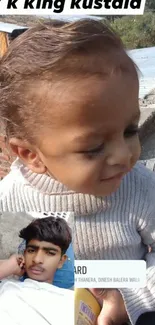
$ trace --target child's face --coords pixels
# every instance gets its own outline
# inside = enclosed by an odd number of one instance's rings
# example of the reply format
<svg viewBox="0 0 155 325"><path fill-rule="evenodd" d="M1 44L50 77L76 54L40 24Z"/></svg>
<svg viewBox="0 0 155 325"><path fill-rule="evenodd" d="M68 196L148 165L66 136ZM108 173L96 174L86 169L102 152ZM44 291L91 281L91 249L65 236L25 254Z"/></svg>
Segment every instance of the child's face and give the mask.
<svg viewBox="0 0 155 325"><path fill-rule="evenodd" d="M55 95L49 93L46 98L47 108L51 109L52 105L55 105L55 112L54 121L51 125L51 128L46 128L40 139L39 156L51 175L70 189L78 192L96 195L108 195L119 187L123 176L130 171L140 156L140 147L137 129L139 118L139 107L138 96L139 88L138 81L135 76L121 73L115 75L111 75L107 80L99 79L99 77L93 77L86 79L81 79L71 83L60 84L56 91Z"/></svg>
<svg viewBox="0 0 155 325"><path fill-rule="evenodd" d="M61 256L61 250L59 246L53 244L48 242L35 240L31 240L28 244L25 251L24 255L25 259L25 270L29 278L33 279L33 280L52 283L54 275L57 269L62 267L62 266L66 259L66 255Z"/></svg>

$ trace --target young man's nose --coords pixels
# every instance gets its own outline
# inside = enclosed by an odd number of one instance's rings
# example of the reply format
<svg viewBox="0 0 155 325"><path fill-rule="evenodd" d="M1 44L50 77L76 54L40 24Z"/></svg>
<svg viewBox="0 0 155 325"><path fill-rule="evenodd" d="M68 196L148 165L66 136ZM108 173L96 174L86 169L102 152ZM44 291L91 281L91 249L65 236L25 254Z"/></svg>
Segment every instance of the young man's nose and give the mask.
<svg viewBox="0 0 155 325"><path fill-rule="evenodd" d="M44 260L44 257L42 252L38 252L34 255L33 260L33 262L36 264L42 264Z"/></svg>
<svg viewBox="0 0 155 325"><path fill-rule="evenodd" d="M115 144L111 149L112 149L111 152L108 157L107 160L108 165L112 166L117 165L121 165L124 170L129 169L130 169L131 165L132 155L132 153L130 149L124 140L120 142Z"/></svg>

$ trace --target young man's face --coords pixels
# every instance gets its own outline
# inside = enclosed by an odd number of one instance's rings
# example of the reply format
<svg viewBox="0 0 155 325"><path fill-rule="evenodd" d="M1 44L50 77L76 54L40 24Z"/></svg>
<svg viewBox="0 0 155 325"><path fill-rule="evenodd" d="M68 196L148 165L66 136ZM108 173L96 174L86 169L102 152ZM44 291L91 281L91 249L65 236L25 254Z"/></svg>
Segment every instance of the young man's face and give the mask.
<svg viewBox="0 0 155 325"><path fill-rule="evenodd" d="M140 156L140 147L137 129L140 115L138 97L139 88L138 81L135 75L124 74L120 72L112 75L106 80L96 77L90 77L86 79L82 79L78 82L66 83L65 89L60 84L60 90L58 89L55 97L50 98L50 94L46 97L47 109L52 112L52 104L57 108L54 118L54 126L50 128L47 127L45 132L41 139L39 153L41 159L51 175L70 189L78 192L102 196L111 194L118 188L124 175L130 171Z"/></svg>
<svg viewBox="0 0 155 325"><path fill-rule="evenodd" d="M33 280L45 282L52 283L54 276L55 273L58 268L61 268L67 257L66 255L61 256L61 248L58 246L48 242L35 240L31 240L28 244L25 251L24 255L25 259L25 270L29 278L33 279Z"/></svg>

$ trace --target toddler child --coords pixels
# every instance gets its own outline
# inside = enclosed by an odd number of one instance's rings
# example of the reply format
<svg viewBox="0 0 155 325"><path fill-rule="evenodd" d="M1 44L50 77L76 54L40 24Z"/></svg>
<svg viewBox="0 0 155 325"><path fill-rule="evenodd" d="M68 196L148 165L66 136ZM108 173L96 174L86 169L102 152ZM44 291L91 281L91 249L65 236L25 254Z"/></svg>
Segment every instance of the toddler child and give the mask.
<svg viewBox="0 0 155 325"><path fill-rule="evenodd" d="M104 303L103 310L106 317L103 324L122 324L128 317L133 325L142 313L155 310L155 202L154 198L155 188L155 178L154 173L148 170L138 162L140 154L140 147L138 133L138 126L140 114L138 97L139 93L139 84L136 66L126 52L119 37L107 26L99 21L86 19L70 23L56 24L43 24L30 29L13 41L0 63L0 111L9 144L18 158L13 164L10 174L4 178L0 185L0 211L73 211L75 215L75 230L74 247L76 259L145 259L147 263L147 283L145 288L139 289L125 289L115 290L112 299L109 292L104 299L109 299L108 304ZM151 246L151 253L148 253L148 245Z"/></svg>

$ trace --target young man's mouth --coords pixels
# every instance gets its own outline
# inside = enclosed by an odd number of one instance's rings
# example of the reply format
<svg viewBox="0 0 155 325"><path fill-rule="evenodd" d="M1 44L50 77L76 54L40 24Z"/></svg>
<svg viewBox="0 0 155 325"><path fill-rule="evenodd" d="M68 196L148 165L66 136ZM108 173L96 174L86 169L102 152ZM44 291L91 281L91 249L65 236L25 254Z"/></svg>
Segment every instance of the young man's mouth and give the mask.
<svg viewBox="0 0 155 325"><path fill-rule="evenodd" d="M30 272L34 274L35 275L39 275L43 273L44 269L40 267L34 266L36 267L31 267L29 268Z"/></svg>

